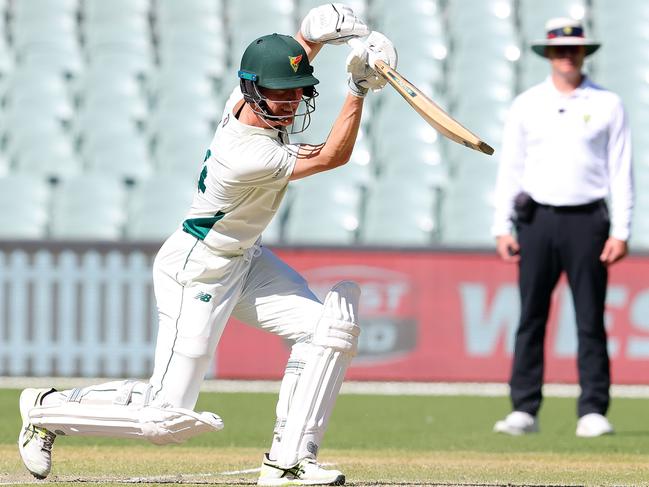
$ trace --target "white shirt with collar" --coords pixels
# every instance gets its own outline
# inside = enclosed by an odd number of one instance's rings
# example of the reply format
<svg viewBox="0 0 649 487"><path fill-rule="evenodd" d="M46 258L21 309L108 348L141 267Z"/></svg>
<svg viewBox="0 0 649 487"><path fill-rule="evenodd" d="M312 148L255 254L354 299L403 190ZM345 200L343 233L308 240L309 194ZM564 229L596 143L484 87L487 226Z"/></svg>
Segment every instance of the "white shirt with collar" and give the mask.
<svg viewBox="0 0 649 487"><path fill-rule="evenodd" d="M619 96L595 84L586 77L578 88L570 93L559 92L549 76L545 81L520 94L513 102L504 129L500 163L496 188L496 208L492 234L496 236L512 233L513 198L521 191L527 192L537 202L554 206L568 206L585 204L608 197L611 217L611 236L624 241L629 239L633 198L632 157L630 134L624 109Z"/></svg>

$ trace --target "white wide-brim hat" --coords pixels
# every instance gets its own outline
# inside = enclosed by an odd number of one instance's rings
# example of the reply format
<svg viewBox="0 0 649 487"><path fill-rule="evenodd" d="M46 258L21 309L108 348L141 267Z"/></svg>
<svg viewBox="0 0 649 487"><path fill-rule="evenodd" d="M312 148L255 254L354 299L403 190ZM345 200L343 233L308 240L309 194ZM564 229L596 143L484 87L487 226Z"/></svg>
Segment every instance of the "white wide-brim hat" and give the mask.
<svg viewBox="0 0 649 487"><path fill-rule="evenodd" d="M553 46L584 46L586 56L594 53L601 45L600 43L585 37L583 26L579 21L568 18L556 18L549 20L546 24L546 39L534 41L530 44L533 51L543 57L547 57L546 48Z"/></svg>

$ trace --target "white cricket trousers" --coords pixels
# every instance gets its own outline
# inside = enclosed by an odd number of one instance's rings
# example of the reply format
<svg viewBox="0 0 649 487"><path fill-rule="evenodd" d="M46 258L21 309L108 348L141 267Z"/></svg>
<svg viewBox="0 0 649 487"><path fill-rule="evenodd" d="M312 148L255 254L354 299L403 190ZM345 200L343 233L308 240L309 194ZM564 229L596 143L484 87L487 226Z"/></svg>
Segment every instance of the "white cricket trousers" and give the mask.
<svg viewBox="0 0 649 487"><path fill-rule="evenodd" d="M221 255L214 252L200 240L179 229L162 246L156 257L153 268L154 289L159 313L159 327L156 346L154 370L150 381L156 401L164 401L175 407L194 409L202 382L225 326L231 315L244 323L264 329L292 341L302 341L310 337L322 313L322 304L308 287L305 279L266 248L257 245L240 255Z"/></svg>

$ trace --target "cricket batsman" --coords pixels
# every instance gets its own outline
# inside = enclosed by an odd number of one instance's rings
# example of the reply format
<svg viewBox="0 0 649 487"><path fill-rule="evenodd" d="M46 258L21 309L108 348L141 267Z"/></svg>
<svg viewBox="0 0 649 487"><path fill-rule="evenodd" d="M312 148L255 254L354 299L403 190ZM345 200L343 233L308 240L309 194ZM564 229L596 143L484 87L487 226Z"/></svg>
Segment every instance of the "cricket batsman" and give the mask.
<svg viewBox="0 0 649 487"><path fill-rule="evenodd" d="M256 38L244 51L238 73L239 85L231 94L204 161L191 208L181 226L164 242L153 265L154 288L160 316L153 373L149 381L125 380L62 391L51 389L25 389L20 396L20 410L23 422L18 441L20 454L27 469L40 480L50 474L52 446L57 436L106 436L118 438L143 438L159 445L182 442L201 433L223 429L223 421L215 413L194 411L203 379L229 316L290 340L293 344L279 393L276 422L269 451L263 457L258 485L343 485L346 477L338 470L322 468L315 460L345 373L357 350L359 286L349 280L333 286L321 304L302 277L261 244L261 234L276 213L290 182L344 165L350 159L359 129L364 99L369 90L380 90L386 83L371 67L378 58L395 68L397 55L389 39L370 30L347 5L325 4L309 11L295 37L276 34ZM343 44L352 37L363 38L363 45L354 48L347 59L349 92L326 141L320 145L290 144L288 135L305 129L315 108L317 80L311 62L324 44Z"/></svg>

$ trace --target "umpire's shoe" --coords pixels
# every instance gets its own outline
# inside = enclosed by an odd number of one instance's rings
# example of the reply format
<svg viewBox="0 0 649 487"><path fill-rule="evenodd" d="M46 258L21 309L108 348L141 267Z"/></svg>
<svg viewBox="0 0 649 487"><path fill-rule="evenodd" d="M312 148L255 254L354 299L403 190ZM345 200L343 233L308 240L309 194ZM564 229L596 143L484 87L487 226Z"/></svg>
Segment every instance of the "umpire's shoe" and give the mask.
<svg viewBox="0 0 649 487"><path fill-rule="evenodd" d="M528 413L520 411L513 411L506 416L504 420L497 421L494 426L493 431L497 433L502 433L514 436L518 436L530 433L535 433L539 431L539 428L537 418Z"/></svg>
<svg viewBox="0 0 649 487"><path fill-rule="evenodd" d="M37 389L29 388L22 391L19 402L20 411L22 419L22 427L19 435L18 442L19 451L23 462L31 474L38 479L45 479L50 472L51 468L51 454L52 448L56 435L45 428L36 427L30 423L29 412L34 406L41 405L42 397L50 392L54 392L54 389Z"/></svg>
<svg viewBox="0 0 649 487"><path fill-rule="evenodd" d="M314 459L308 458L303 459L295 466L287 469L280 467L265 454L263 460L260 474L257 485L264 486L312 485L332 485L336 486L345 484L345 477L339 470L327 470L318 465Z"/></svg>

